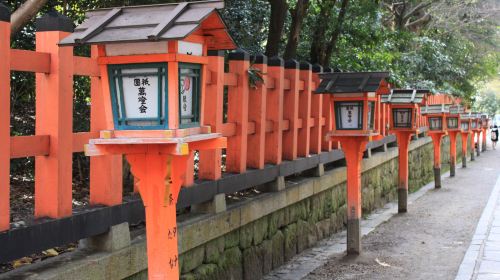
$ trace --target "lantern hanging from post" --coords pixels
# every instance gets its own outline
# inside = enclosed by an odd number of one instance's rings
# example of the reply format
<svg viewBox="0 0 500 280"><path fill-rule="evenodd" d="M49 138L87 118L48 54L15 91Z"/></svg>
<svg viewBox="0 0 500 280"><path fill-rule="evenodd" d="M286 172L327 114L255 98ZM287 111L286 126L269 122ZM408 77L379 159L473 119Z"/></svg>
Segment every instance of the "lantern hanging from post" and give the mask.
<svg viewBox="0 0 500 280"><path fill-rule="evenodd" d="M434 174L435 188L441 188L441 140L443 136L447 134L446 125L446 116L449 111L449 106L445 106L445 104L438 104L434 105L427 105L422 108L422 114L426 116L429 128L428 134L430 135L433 141L434 153Z"/></svg>
<svg viewBox="0 0 500 280"><path fill-rule="evenodd" d="M399 155L398 160L399 165L398 196L398 212L401 213L407 212L408 184L408 150L411 137L413 134L418 133L417 119L419 112L419 105L423 104L428 90L406 89L394 89L387 95L382 96L382 102L390 105L389 109L391 110L390 119L390 132L396 135L398 146Z"/></svg>
<svg viewBox="0 0 500 280"><path fill-rule="evenodd" d="M99 139L91 139L85 150L87 156L125 155L138 182L137 187L145 207L149 279L179 279L179 264L176 216L176 206L181 186L189 177L187 169L193 170L194 151L226 148L226 139L219 133L211 133L211 127L204 125L203 109L209 51L235 49L236 45L229 34L218 10L224 8L224 1L205 1L103 9L87 12L85 22L77 28L75 32L62 40L60 45L78 45L85 44L96 45L95 55L100 66L100 75L102 79L102 100L95 101L102 110L101 114L107 126Z"/></svg>
<svg viewBox="0 0 500 280"><path fill-rule="evenodd" d="M361 250L360 220L361 216L361 164L363 153L366 148L366 143L379 134L374 125L377 105L377 98L376 93L388 75L386 72L363 72L361 73L326 73L320 74L321 82L315 92L317 94L331 94L331 105L333 109L333 131L327 133L327 141L339 141L344 152L347 164L347 206L348 210L347 219L347 254L359 254Z"/></svg>

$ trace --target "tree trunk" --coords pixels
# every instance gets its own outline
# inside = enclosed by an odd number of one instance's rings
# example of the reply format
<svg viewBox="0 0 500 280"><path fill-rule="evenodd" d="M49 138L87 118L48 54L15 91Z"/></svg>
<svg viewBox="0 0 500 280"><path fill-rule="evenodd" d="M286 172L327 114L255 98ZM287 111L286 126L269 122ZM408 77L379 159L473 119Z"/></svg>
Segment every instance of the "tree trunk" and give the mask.
<svg viewBox="0 0 500 280"><path fill-rule="evenodd" d="M312 64L319 63L324 60L325 53L326 49L326 42L325 38L328 26L328 24L330 21L333 8L337 0L324 0L319 3L320 7L320 12L316 19L315 27L313 32L312 43L310 51L310 61Z"/></svg>
<svg viewBox="0 0 500 280"><path fill-rule="evenodd" d="M268 57L277 56L279 52L281 38L283 30L284 23L288 7L286 0L269 0L271 7L271 15L269 25L268 39L266 47L266 53L265 53Z"/></svg>
<svg viewBox="0 0 500 280"><path fill-rule="evenodd" d="M15 36L17 32L19 32L41 9L49 0L28 0L22 4L11 16L11 37Z"/></svg>
<svg viewBox="0 0 500 280"><path fill-rule="evenodd" d="M305 14L306 14L309 6L309 0L298 0L294 9L290 11L292 19L290 30L284 56L285 59L292 59L296 57L296 54L299 40Z"/></svg>
<svg viewBox="0 0 500 280"><path fill-rule="evenodd" d="M336 49L336 45L340 34L342 31L342 29L349 0L342 0L341 7L338 15L336 24L331 36L331 38L327 47L326 53L324 59L325 60L321 62L321 65L326 66L324 67L329 66L329 62L332 54L335 49Z"/></svg>

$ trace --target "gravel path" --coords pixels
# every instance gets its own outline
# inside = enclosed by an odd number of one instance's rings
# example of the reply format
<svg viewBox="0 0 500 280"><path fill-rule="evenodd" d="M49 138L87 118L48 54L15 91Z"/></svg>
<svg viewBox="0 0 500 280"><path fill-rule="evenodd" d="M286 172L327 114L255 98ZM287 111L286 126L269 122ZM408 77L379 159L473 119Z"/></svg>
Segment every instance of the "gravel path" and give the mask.
<svg viewBox="0 0 500 280"><path fill-rule="evenodd" d="M409 206L409 213L396 215L363 238L363 252L361 256L355 257L346 257L344 253L336 254L321 267L315 270L307 276L305 280L348 279L454 279L464 255L469 245L477 223L490 194L500 173L500 150L489 150L472 162L468 162L467 169L457 169L457 177L443 179L443 188L438 190L431 190Z"/></svg>

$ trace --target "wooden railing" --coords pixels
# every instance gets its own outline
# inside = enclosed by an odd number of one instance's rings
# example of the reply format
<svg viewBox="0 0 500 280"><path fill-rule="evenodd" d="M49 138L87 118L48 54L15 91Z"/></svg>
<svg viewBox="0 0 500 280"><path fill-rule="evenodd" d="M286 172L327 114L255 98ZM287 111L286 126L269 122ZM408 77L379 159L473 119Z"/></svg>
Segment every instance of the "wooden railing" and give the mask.
<svg viewBox="0 0 500 280"><path fill-rule="evenodd" d="M21 251L14 248L0 259L5 260L15 256L19 256L19 252L33 252L55 244L101 233L107 226L130 219L137 221L142 214L132 213L132 209L138 209L136 200L123 203L122 186L122 156L95 157L90 159L90 211L74 214L72 207L72 154L82 151L89 139L99 137L99 132L107 127L104 116L106 100L101 91L101 79L97 56L98 48L92 48L92 57L73 56L73 47L58 47L58 42L70 33L59 31L41 31L36 33L36 51L10 49L10 23L0 21L0 56L9 63L0 63L0 241L7 243L27 235L10 233L9 176L10 159L35 156L35 202L34 219L49 218L56 220L43 219L43 224L60 231L69 232L67 236ZM316 95L312 93L320 81L319 73L326 71L321 66L293 60L284 61L280 58L252 57L243 52L232 52L227 58L228 72L224 72L226 59L222 51L209 52L204 72L205 78L203 117L204 125L228 138L228 146L225 153L225 174L222 170L223 150L203 151L199 154L198 182L194 180L194 155L191 155L189 168L179 202L181 207L210 200L215 194L241 190L274 180L280 176L286 176L343 158L337 144L325 141L325 134L332 129L332 109L329 95ZM10 71L36 72L36 134L29 136L10 136ZM89 76L91 80L90 96L91 100L90 132L73 133L73 75ZM381 132L378 144L370 143L371 147L376 147L388 142L386 127L390 116L388 105L376 103L375 128ZM250 67L259 69L262 74L263 82L250 86L248 74ZM104 220L91 226L85 231L74 233L76 225L83 226L94 219L81 216L100 217ZM224 90L227 86L227 121L224 122ZM384 85L378 94L388 93L388 85ZM97 206L109 206L100 212L92 210ZM425 118L419 117L418 124L426 126ZM102 215L111 215L109 219L104 219Z"/></svg>

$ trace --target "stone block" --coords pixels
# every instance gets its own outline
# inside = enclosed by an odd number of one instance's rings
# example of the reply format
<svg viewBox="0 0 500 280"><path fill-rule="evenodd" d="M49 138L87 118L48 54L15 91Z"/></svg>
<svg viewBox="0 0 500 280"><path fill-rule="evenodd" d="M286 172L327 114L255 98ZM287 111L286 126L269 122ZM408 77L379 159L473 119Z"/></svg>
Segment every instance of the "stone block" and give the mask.
<svg viewBox="0 0 500 280"><path fill-rule="evenodd" d="M317 227L312 223L307 223L307 235L308 247L312 247L317 243L318 239L318 235L319 235Z"/></svg>
<svg viewBox="0 0 500 280"><path fill-rule="evenodd" d="M111 252L119 250L131 245L131 241L129 227L128 222L112 226L111 226L108 232L103 234L88 238L80 240L79 243L79 248L83 250L94 251L98 251Z"/></svg>
<svg viewBox="0 0 500 280"><path fill-rule="evenodd" d="M200 280L214 280L219 279L218 274L219 267L215 264L202 264L194 270L195 279Z"/></svg>
<svg viewBox="0 0 500 280"><path fill-rule="evenodd" d="M263 275L263 265L260 253L256 247L249 247L243 251L243 279L248 280L261 279Z"/></svg>
<svg viewBox="0 0 500 280"><path fill-rule="evenodd" d="M224 250L225 246L225 241L224 237L220 237L216 239L209 242L205 245L205 255L204 262L207 263L218 263L221 254Z"/></svg>
<svg viewBox="0 0 500 280"><path fill-rule="evenodd" d="M284 232L283 230L284 240L284 252L285 260L287 261L297 254L297 225L298 224L294 223L285 227Z"/></svg>
<svg viewBox="0 0 500 280"><path fill-rule="evenodd" d="M259 190L263 192L278 192L283 190L286 188L285 177L283 176L278 176L274 181L264 184L258 187Z"/></svg>
<svg viewBox="0 0 500 280"><path fill-rule="evenodd" d="M274 236L272 238L272 248L273 252L272 261L272 265L273 269L280 267L284 262L284 236L283 234L279 229Z"/></svg>
<svg viewBox="0 0 500 280"><path fill-rule="evenodd" d="M273 250L272 241L270 240L265 240L257 247L260 255L260 257L263 263L262 269L263 275L265 275L271 272L272 268L273 254Z"/></svg>
<svg viewBox="0 0 500 280"><path fill-rule="evenodd" d="M225 244L225 249L226 249L238 246L240 242L240 231L239 229L229 233L224 236Z"/></svg>
<svg viewBox="0 0 500 280"><path fill-rule="evenodd" d="M267 216L260 219L253 223L253 244L255 245L259 245L263 240L267 238L268 234L269 219Z"/></svg>
<svg viewBox="0 0 500 280"><path fill-rule="evenodd" d="M299 252L299 253L303 251L309 247L308 239L309 231L309 227L308 223L300 219L297 223L297 252Z"/></svg>
<svg viewBox="0 0 500 280"><path fill-rule="evenodd" d="M269 219L268 234L269 237L273 236L277 231L280 228L286 225L285 222L285 211L286 210L282 209L269 215Z"/></svg>
<svg viewBox="0 0 500 280"><path fill-rule="evenodd" d="M205 247L203 246L199 246L197 247L192 249L186 252L180 256L181 261L179 262L183 265L181 265L181 273L185 274L186 273L190 272L202 264L205 256Z"/></svg>
<svg viewBox="0 0 500 280"><path fill-rule="evenodd" d="M254 228L253 223L249 224L248 224L240 228L239 232L240 234L239 241L240 239L239 246L241 249L245 249L251 246L253 241Z"/></svg>
<svg viewBox="0 0 500 280"><path fill-rule="evenodd" d="M204 202L206 203L195 204L191 206L191 212L196 213L220 213L227 210L226 203L225 194L216 194L212 200L213 201Z"/></svg>
<svg viewBox="0 0 500 280"><path fill-rule="evenodd" d="M196 280L196 278L194 274L190 273L186 274L184 274L180 276L180 280ZM145 280L148 278L146 276ZM131 279L126 279L129 280Z"/></svg>
<svg viewBox="0 0 500 280"><path fill-rule="evenodd" d="M323 220L322 220L317 223L318 225L318 227L322 234L323 238L330 236L330 219L325 219Z"/></svg>
<svg viewBox="0 0 500 280"><path fill-rule="evenodd" d="M241 251L237 246L232 248L228 249L223 252L219 261L220 275L219 279L230 280L239 280L243 278L242 255Z"/></svg>

